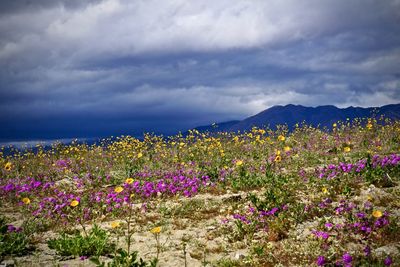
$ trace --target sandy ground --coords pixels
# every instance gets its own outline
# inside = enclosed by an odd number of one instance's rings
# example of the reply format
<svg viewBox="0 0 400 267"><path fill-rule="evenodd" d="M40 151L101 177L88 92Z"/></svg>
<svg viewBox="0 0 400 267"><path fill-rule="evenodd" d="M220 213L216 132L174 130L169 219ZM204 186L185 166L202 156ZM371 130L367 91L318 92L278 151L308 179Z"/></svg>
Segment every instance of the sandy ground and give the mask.
<svg viewBox="0 0 400 267"><path fill-rule="evenodd" d="M155 237L149 230L156 224L162 225L162 231L160 235L161 250L159 256L159 266L172 267L186 266L194 267L201 266L214 266L219 259L244 259L249 253L250 244L246 244L245 241L232 241L228 236L227 229L234 229L227 226L233 223L223 224L223 219L230 218L232 213L236 212L235 208L242 208L247 205L245 192L237 193L228 193L219 195L199 194L192 198L183 198L167 200L163 203L154 203L158 207L145 215L138 216L132 224L134 230L131 249L139 252L139 256L148 261L157 256L157 247ZM95 266L91 261L72 257L59 257L55 251L47 248L46 239L57 237L57 233L51 232L41 233L40 242L36 245L36 249L32 254L22 257L9 258L2 262L0 266ZM385 190L371 186L361 190L360 194L354 197L354 201L361 201L370 195L375 199L376 205L385 207L389 198L397 202L398 208L393 210L393 215L397 220L400 216L400 205L398 197L388 194ZM301 243L311 234L310 229L316 226L317 220L304 222L289 232L289 237ZM400 252L400 242L389 246L380 248L374 253ZM15 220L16 225L22 221L21 215L3 209L2 213ZM101 228L112 230L108 219L97 222ZM122 237L117 239L115 235L111 239L123 248L127 246ZM262 233L256 235L252 241L256 243L264 238ZM392 192L400 192L400 187L396 187ZM110 258L102 257L109 262ZM184 244L186 253L184 253Z"/></svg>

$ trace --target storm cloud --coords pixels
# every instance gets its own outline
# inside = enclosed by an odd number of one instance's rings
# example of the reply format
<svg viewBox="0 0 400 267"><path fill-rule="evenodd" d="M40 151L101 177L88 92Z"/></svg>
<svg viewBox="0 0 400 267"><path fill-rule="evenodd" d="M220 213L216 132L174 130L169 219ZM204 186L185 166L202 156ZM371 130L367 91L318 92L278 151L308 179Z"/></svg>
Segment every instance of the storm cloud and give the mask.
<svg viewBox="0 0 400 267"><path fill-rule="evenodd" d="M127 134L140 135L143 131L169 134L211 122L241 119L274 105L291 103L312 106L328 104L341 107L354 106L377 106L400 102L400 1L359 0L343 1L296 0L224 1L152 1L104 0L78 1L63 0L7 1L0 3L0 138L6 140L52 138L87 137Z"/></svg>

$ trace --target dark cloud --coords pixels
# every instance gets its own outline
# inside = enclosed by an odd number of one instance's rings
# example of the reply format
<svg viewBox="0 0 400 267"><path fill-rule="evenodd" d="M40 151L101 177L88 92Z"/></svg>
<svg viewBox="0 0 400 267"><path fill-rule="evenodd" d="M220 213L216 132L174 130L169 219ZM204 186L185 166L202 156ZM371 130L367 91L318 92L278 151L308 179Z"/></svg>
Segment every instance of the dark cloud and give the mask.
<svg viewBox="0 0 400 267"><path fill-rule="evenodd" d="M0 139L27 139L85 137L125 134L140 134L144 131L171 133L211 122L245 118L273 105L294 103L312 106L327 104L341 106L375 106L400 102L400 54L400 1L315 1L280 0L260 1L207 1L202 4L180 0L172 1L135 1L115 0L93 1L44 1L3 1L0 8L0 133Z"/></svg>
<svg viewBox="0 0 400 267"><path fill-rule="evenodd" d="M17 13L21 13L34 12L41 9L49 9L57 7L61 7L69 9L77 9L85 7L89 5L98 3L104 0L2 0L0 7L0 15L12 15Z"/></svg>

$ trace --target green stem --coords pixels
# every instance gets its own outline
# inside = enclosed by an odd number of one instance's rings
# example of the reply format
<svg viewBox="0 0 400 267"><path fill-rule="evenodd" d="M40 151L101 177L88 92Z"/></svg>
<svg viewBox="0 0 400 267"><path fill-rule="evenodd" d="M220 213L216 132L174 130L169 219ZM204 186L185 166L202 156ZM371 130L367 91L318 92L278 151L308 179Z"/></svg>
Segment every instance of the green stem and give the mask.
<svg viewBox="0 0 400 267"><path fill-rule="evenodd" d="M132 212L132 206L130 203L128 216L127 223L127 233L128 231L127 240L127 250L129 256L130 254L131 238L131 226L130 224Z"/></svg>
<svg viewBox="0 0 400 267"><path fill-rule="evenodd" d="M156 257L158 261L160 251L160 247L159 234L157 234L155 235L157 247L157 257Z"/></svg>
<svg viewBox="0 0 400 267"><path fill-rule="evenodd" d="M79 222L82 227L83 231L85 235L85 237L89 237L88 236L85 225L84 224L82 221L82 220L79 219Z"/></svg>
<svg viewBox="0 0 400 267"><path fill-rule="evenodd" d="M183 246L184 260L184 266L187 267L187 263L186 252L187 254L186 249L186 244L185 242Z"/></svg>

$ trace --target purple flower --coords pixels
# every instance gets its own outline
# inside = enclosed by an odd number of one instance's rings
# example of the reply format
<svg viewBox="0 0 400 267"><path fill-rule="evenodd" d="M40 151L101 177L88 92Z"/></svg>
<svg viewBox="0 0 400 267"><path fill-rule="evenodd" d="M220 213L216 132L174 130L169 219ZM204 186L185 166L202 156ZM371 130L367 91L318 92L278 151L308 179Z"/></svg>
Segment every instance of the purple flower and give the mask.
<svg viewBox="0 0 400 267"><path fill-rule="evenodd" d="M366 232L367 233L371 233L372 229L371 227L363 226L359 229L362 231Z"/></svg>
<svg viewBox="0 0 400 267"><path fill-rule="evenodd" d="M317 266L322 266L326 263L325 258L324 256L318 256L316 263L317 263Z"/></svg>
<svg viewBox="0 0 400 267"><path fill-rule="evenodd" d="M387 256L384 261L384 265L386 266L390 266L393 262L391 257L389 256Z"/></svg>
<svg viewBox="0 0 400 267"><path fill-rule="evenodd" d="M334 226L338 229L342 229L344 227L343 224L337 224Z"/></svg>
<svg viewBox="0 0 400 267"><path fill-rule="evenodd" d="M255 208L250 206L249 207L249 211L250 213L254 213L255 212Z"/></svg>
<svg viewBox="0 0 400 267"><path fill-rule="evenodd" d="M323 239L328 239L329 238L329 234L325 232L323 232L322 231L321 236Z"/></svg>
<svg viewBox="0 0 400 267"><path fill-rule="evenodd" d="M358 214L357 212L357 217L360 218L365 218L366 216L364 212L359 212Z"/></svg>
<svg viewBox="0 0 400 267"><path fill-rule="evenodd" d="M347 264L347 263L351 263L352 261L352 257L347 251L342 257L343 262Z"/></svg>
<svg viewBox="0 0 400 267"><path fill-rule="evenodd" d="M369 256L371 254L371 250L369 246L368 245L364 248L363 252L364 250L364 255L367 256Z"/></svg>
<svg viewBox="0 0 400 267"><path fill-rule="evenodd" d="M382 217L378 219L377 219L374 225L379 228L383 227L384 226L389 224L389 222L386 218Z"/></svg>
<svg viewBox="0 0 400 267"><path fill-rule="evenodd" d="M225 218L226 219L221 219L221 223L224 224L228 223L229 221L229 219Z"/></svg>
<svg viewBox="0 0 400 267"><path fill-rule="evenodd" d="M367 200L364 204L364 206L367 210L368 209L372 208L372 203L368 201Z"/></svg>
<svg viewBox="0 0 400 267"><path fill-rule="evenodd" d="M275 215L275 214L279 209L276 207L272 208L269 212L269 215Z"/></svg>
<svg viewBox="0 0 400 267"><path fill-rule="evenodd" d="M17 228L16 227L12 225L8 225L7 230L7 232L12 232L16 231Z"/></svg>
<svg viewBox="0 0 400 267"><path fill-rule="evenodd" d="M312 231L315 236L319 238L326 239L328 239L330 235L329 234L329 233L321 231L317 231L315 230L313 231Z"/></svg>

